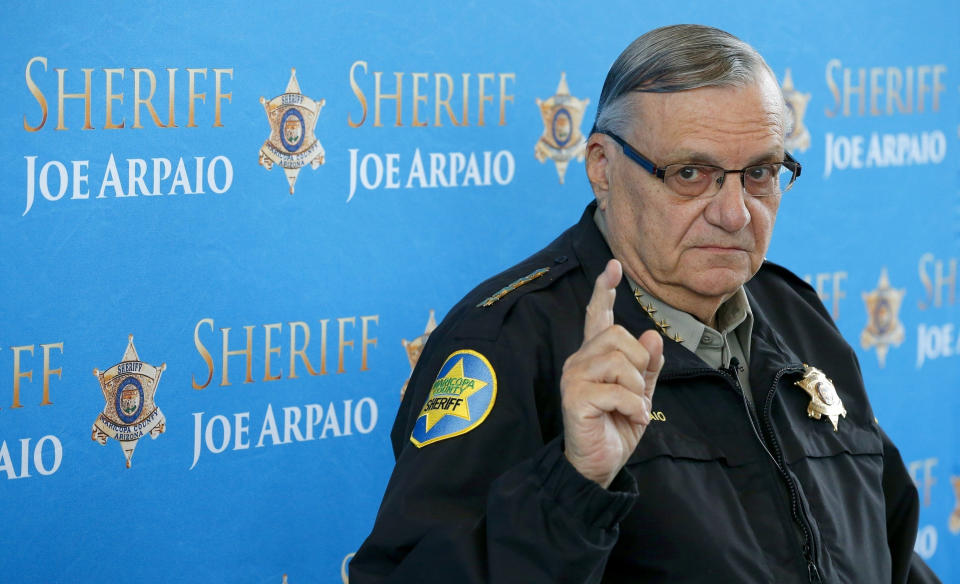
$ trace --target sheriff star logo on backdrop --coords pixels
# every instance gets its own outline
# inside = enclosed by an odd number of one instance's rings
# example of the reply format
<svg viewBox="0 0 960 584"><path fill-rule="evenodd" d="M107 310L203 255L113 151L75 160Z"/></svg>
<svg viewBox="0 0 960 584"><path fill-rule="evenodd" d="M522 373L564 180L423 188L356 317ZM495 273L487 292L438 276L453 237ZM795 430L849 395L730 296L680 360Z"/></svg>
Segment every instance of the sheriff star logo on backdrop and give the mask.
<svg viewBox="0 0 960 584"><path fill-rule="evenodd" d="M575 158L580 161L584 160L586 140L581 131L580 127L589 99L581 100L571 95L566 80L565 73L562 73L560 81L554 95L545 100L537 98L536 102L539 107L544 126L543 133L535 145L535 158L542 163L549 158L555 162L560 184L564 182L565 172L570 161Z"/></svg>
<svg viewBox="0 0 960 584"><path fill-rule="evenodd" d="M785 150L793 152L804 152L809 148L811 136L803 121L808 102L811 98L811 93L801 93L795 89L789 67L785 72L781 89L791 119L788 125L788 132L785 138Z"/></svg>
<svg viewBox="0 0 960 584"><path fill-rule="evenodd" d="M899 311L906 289L895 289L891 287L886 267L884 267L878 282L877 288L870 292L862 294L868 317L866 328L861 332L861 346L865 349L876 347L879 365L881 368L885 367L885 360L890 345L899 346L905 339L904 325L899 320Z"/></svg>
<svg viewBox="0 0 960 584"><path fill-rule="evenodd" d="M260 149L259 164L269 170L276 164L283 168L290 187L290 194L294 194L294 186L301 168L308 164L315 169L325 162L325 151L315 136L314 131L320 111L326 103L324 99L316 101L302 94L296 78L295 69L291 69L291 74L285 93L267 101L264 97L260 98L269 122L271 133Z"/></svg>
<svg viewBox="0 0 960 584"><path fill-rule="evenodd" d="M155 393L162 373L165 369L165 363L157 367L140 361L133 343L133 335L129 335L127 347L121 362L104 371L95 368L93 372L98 379L106 403L103 410L94 423L91 438L102 445L106 445L107 437L119 441L126 459L126 467L130 468L132 455L140 438L148 434L155 440L165 429L165 417L155 404Z"/></svg>
<svg viewBox="0 0 960 584"><path fill-rule="evenodd" d="M437 327L436 323L434 310L430 309L428 320L423 334L416 337L412 340L401 339L401 343L406 352L411 369L411 374L415 366L431 333ZM401 398L402 398L409 382L409 376L401 388Z"/></svg>

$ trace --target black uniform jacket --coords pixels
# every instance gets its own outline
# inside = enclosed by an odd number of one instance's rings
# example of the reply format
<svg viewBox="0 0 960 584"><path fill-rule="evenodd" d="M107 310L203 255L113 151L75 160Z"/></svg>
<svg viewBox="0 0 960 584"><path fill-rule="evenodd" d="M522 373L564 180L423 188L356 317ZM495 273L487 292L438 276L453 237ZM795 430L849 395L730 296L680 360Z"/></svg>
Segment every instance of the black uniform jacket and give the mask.
<svg viewBox="0 0 960 584"><path fill-rule="evenodd" d="M653 399L654 418L625 467L607 491L579 474L563 457L560 379L563 363L582 343L585 305L611 253L593 221L593 203L577 224L536 255L480 285L463 299L431 335L410 380L392 435L397 462L372 532L350 564L350 584L389 583L559 582L882 583L937 580L913 553L918 513L917 494L898 452L875 422L853 351L843 339L811 287L783 268L767 262L745 287L755 318L748 376L758 408L751 412L733 373L714 370L682 346L665 338L665 362ZM468 432L418 447L409 438L446 357L459 350L472 350L487 358L497 378L496 399L486 418ZM830 420L807 417L808 395L797 385L806 362L831 378L847 412L835 431ZM623 280L617 290L615 322L636 335L654 326ZM503 288L544 268L550 270L503 295Z"/></svg>

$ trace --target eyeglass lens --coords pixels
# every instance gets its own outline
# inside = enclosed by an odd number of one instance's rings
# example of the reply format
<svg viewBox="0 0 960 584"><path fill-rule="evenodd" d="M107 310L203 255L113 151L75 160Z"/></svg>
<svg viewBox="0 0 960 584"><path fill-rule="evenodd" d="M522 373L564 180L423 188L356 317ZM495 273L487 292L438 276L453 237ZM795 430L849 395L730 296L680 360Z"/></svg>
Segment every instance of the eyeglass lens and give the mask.
<svg viewBox="0 0 960 584"><path fill-rule="evenodd" d="M748 167L740 171L727 171L719 167L707 165L677 164L665 166L663 180L668 187L679 195L694 197L708 193L713 195L719 192L728 174L738 174L742 185L748 194L755 196L769 196L787 189L792 185L794 173L779 162Z"/></svg>

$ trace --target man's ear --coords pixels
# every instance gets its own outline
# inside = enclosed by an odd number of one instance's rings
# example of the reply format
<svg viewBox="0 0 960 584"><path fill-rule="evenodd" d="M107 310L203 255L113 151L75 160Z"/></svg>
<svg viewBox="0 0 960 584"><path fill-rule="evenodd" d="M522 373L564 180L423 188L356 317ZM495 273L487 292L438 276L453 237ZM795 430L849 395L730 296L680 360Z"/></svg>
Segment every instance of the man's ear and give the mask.
<svg viewBox="0 0 960 584"><path fill-rule="evenodd" d="M604 210L609 196L611 167L609 155L612 141L602 134L594 133L589 138L586 145L586 160L585 165L589 181L600 210Z"/></svg>

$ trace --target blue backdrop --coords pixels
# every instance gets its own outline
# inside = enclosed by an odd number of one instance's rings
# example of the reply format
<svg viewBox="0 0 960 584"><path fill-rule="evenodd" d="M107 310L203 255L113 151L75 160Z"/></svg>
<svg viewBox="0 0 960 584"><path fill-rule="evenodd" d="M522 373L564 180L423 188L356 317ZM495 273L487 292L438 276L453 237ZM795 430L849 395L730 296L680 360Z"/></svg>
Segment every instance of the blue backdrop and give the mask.
<svg viewBox="0 0 960 584"><path fill-rule="evenodd" d="M960 7L951 2L845 4L818 0L799 7L758 2L605 3L601 10L570 2L490 2L450 6L448 2L245 5L184 2L18 3L3 7L0 137L4 181L0 203L0 524L0 581L95 582L109 574L132 580L304 583L345 581L343 567L369 531L393 463L387 436L411 365L407 347L476 283L536 250L577 219L591 196L577 153L535 148L546 127L537 101L569 99L574 129L588 131L605 73L620 50L643 31L672 22L699 22L727 29L757 47L777 73L797 122L789 147L804 166L803 178L784 198L769 257L810 280L858 354L878 419L899 446L921 493L919 552L947 583L960 581L960 328L956 283L960 249Z"/></svg>

